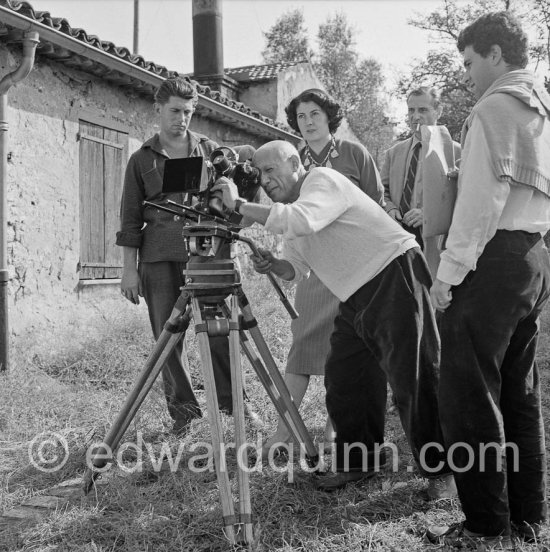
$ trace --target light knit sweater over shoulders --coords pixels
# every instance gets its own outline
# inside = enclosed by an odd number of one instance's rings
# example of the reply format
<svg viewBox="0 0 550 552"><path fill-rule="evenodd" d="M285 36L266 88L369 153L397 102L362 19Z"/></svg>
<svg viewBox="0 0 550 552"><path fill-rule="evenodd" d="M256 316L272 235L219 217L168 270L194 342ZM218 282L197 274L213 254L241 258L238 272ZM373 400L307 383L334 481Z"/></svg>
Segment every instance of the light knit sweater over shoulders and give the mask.
<svg viewBox="0 0 550 552"><path fill-rule="evenodd" d="M268 231L284 236L283 257L293 265L295 272L295 282L307 276L311 268L322 282L342 301L346 300L356 291L373 278L394 259L416 245L415 238L389 217L383 209L345 177L333 169L315 168L309 172L302 184L299 197L293 204L274 203L265 226Z"/></svg>

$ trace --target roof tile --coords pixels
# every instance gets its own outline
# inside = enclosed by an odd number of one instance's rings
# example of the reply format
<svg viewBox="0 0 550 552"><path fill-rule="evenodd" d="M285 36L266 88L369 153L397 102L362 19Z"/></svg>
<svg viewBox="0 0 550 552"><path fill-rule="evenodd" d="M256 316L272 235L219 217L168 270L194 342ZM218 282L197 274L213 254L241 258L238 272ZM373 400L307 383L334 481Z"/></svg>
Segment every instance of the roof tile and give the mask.
<svg viewBox="0 0 550 552"><path fill-rule="evenodd" d="M0 0L0 6L11 10L87 44L164 78L182 75L163 66L146 60L140 55L133 54L128 48L117 46L113 43L108 41L103 41L94 35L90 35L82 28L73 28L65 18L53 17L46 11L35 11L30 2L15 0ZM274 127L288 130L287 126L260 114L244 104L224 97L217 91L212 90L209 86L205 86L195 83L200 94L241 112L250 114L255 118ZM273 64L261 66L249 66L241 68L225 70L227 74L237 80L246 80L235 77L231 72L248 70L248 80L262 80L274 78L281 69L296 63L287 63L285 64ZM58 54L51 44L40 42L36 52L58 60ZM81 61L83 55L71 54L70 58L59 60L70 65L74 65L74 58L78 60L78 66L82 69L86 70ZM135 79L131 79L131 86L138 91L145 89ZM101 73L94 62L95 69L91 72L95 74ZM114 74L110 80L120 81L120 76L116 79Z"/></svg>
<svg viewBox="0 0 550 552"><path fill-rule="evenodd" d="M225 74L230 77L238 81L243 82L262 81L275 79L277 77L278 73L287 68L297 65L299 63L303 63L300 61L295 61L293 62L284 62L259 65L252 65L234 68L225 69Z"/></svg>

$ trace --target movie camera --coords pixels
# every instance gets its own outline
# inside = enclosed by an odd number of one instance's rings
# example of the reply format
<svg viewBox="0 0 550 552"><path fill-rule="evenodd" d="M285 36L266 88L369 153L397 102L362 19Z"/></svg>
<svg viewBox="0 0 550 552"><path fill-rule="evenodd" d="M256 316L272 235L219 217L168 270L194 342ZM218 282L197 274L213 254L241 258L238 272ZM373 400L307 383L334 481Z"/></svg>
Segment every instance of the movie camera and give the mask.
<svg viewBox="0 0 550 552"><path fill-rule="evenodd" d="M163 193L182 192L188 194L187 207L192 206L197 211L225 218L232 222L239 222L241 218L226 212L220 199L210 194L211 188L220 177L226 177L232 180L238 188L239 196L249 201L254 201L260 187L261 179L260 171L251 165L249 160L239 163L237 151L227 146L222 146L211 152L209 160L202 157L193 157L167 160L165 164Z"/></svg>
<svg viewBox="0 0 550 552"><path fill-rule="evenodd" d="M227 245L232 242L241 241L247 244L255 256L261 256L253 241L238 234L242 217L238 213L226 211L220 198L209 193L217 180L223 176L231 179L238 188L239 196L249 201L255 201L260 187L261 177L260 170L252 166L249 161L238 162L238 152L225 145L214 150L210 155L210 159L206 160L202 157L193 157L169 159L165 161L162 194L185 193L185 205L166 198L160 202L143 201L144 205L165 211L182 218L184 222L182 233L190 257L187 264L186 277L195 273L196 265L207 262L211 270L218 269L222 271L228 269ZM294 320L298 315L272 274L268 273L267 277L289 314ZM188 285L206 285L205 281L192 283L187 277ZM252 150L252 146L243 146ZM215 285L210 280L209 285Z"/></svg>

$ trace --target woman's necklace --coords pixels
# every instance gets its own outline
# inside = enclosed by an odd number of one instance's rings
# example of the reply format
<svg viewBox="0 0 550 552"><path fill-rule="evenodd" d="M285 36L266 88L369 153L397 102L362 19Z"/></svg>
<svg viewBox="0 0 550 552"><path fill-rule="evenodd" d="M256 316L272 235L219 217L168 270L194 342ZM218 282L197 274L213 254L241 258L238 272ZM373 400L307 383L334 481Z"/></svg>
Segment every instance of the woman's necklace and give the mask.
<svg viewBox="0 0 550 552"><path fill-rule="evenodd" d="M331 144L324 159L320 162L316 161L313 157L309 146L307 143L305 148L306 152L306 158L304 162L304 166L308 171L312 168L318 167L322 167L333 168L330 162L330 158L334 158L340 156L336 150L336 144L335 139L333 135L331 135Z"/></svg>

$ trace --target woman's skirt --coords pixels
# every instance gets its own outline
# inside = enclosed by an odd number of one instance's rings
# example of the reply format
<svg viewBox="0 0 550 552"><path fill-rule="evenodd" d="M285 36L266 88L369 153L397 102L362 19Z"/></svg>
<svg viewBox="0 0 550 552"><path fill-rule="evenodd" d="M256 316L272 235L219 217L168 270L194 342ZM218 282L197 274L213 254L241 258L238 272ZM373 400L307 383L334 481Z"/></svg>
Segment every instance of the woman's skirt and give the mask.
<svg viewBox="0 0 550 552"><path fill-rule="evenodd" d="M293 339L287 362L286 373L308 375L324 375L324 366L330 347L330 336L332 332L335 318L338 312L340 301L319 279L314 273L310 272L310 277L299 282L297 286L294 306L300 316L291 322L291 328Z"/></svg>

